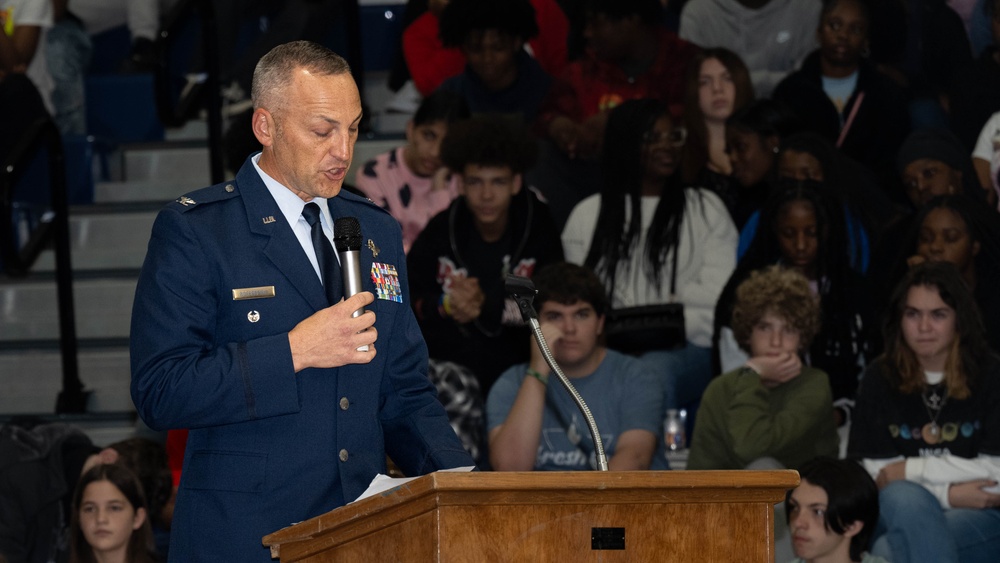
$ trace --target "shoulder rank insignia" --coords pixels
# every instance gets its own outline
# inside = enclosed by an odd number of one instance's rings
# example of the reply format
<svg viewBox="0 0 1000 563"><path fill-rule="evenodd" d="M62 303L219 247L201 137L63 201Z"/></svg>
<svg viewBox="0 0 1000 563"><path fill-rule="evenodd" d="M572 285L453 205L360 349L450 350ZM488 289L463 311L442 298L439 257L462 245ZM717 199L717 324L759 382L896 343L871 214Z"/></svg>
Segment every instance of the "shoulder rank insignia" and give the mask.
<svg viewBox="0 0 1000 563"><path fill-rule="evenodd" d="M175 200L180 204L186 206L195 205L196 203L194 200L188 197L184 196L183 196Z"/></svg>

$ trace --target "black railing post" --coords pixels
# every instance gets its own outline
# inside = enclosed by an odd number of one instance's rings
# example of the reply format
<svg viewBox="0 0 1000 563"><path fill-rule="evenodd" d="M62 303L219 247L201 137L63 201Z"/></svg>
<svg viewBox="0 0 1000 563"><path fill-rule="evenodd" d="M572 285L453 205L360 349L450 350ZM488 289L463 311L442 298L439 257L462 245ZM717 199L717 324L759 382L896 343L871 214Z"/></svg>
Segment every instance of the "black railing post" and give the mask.
<svg viewBox="0 0 1000 563"><path fill-rule="evenodd" d="M4 233L3 253L5 268L11 275L26 275L37 258L50 240L54 245L56 261L56 275L62 373L62 388L56 400L56 414L85 412L88 394L79 378L78 345L75 328L75 313L73 293L73 275L71 263L65 160L61 137L53 121L47 118L37 121L0 166L0 208L0 226ZM17 248L12 239L14 191L19 178L42 146L47 149L51 190L52 218L48 221L43 221L22 248Z"/></svg>
<svg viewBox="0 0 1000 563"><path fill-rule="evenodd" d="M198 2L199 12L202 20L201 35L207 69L207 78L206 83L209 151L211 182L214 184L223 182L225 173L223 159L222 124L222 102L219 77L221 71L217 40L217 21L214 7L211 1Z"/></svg>
<svg viewBox="0 0 1000 563"><path fill-rule="evenodd" d="M184 125L188 116L179 115L172 89L172 80L166 59L170 50L176 31L187 22L186 18L196 11L201 21L201 45L203 50L206 78L205 87L207 99L206 107L207 115L210 175L212 184L224 181L222 102L219 79L220 73L220 60L217 39L217 21L213 3L208 0L189 0L179 3L167 14L161 18L162 26L159 33L158 50L160 60L155 77L155 93L158 115L165 126L174 127Z"/></svg>

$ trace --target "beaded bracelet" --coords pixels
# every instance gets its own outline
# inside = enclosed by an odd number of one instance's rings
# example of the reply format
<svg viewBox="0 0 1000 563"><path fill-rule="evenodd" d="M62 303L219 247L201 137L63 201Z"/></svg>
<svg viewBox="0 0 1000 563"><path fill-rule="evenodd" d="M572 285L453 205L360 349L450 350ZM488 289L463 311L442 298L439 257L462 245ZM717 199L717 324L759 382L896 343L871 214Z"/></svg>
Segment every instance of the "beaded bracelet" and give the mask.
<svg viewBox="0 0 1000 563"><path fill-rule="evenodd" d="M526 369L526 375L530 376L535 378L543 384L547 386L548 379L548 375L544 375L537 371L532 369Z"/></svg>

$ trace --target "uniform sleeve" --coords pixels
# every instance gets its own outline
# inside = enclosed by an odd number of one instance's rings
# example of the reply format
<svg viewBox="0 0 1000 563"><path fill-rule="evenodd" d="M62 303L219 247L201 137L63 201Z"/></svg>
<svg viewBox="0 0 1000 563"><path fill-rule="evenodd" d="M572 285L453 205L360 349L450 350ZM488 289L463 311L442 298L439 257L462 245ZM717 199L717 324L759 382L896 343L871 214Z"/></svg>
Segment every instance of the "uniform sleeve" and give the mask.
<svg viewBox="0 0 1000 563"><path fill-rule="evenodd" d="M387 453L406 475L422 475L436 470L476 465L450 425L446 412L437 397L437 392L427 375L428 363L427 349L411 309L400 307L392 334L387 338L378 338L389 357L385 363L387 372L382 381L381 392L382 399L379 414L382 423ZM401 288L408 288L406 267L399 267ZM404 295L404 300L408 300L410 295Z"/></svg>
<svg viewBox="0 0 1000 563"><path fill-rule="evenodd" d="M287 331L244 342L215 343L220 298L216 277L218 272L182 213L168 208L159 214L154 224L147 254L137 285L132 314L130 344L132 373L131 392L136 407L143 420L153 429L193 428L234 423L292 413L299 411L298 392Z"/></svg>
<svg viewBox="0 0 1000 563"><path fill-rule="evenodd" d="M773 456L806 443L815 431L818 416L829 417L832 400L826 376L822 371L805 369L799 377L783 385L794 385L794 399L790 400L779 410L773 410L768 399L769 390L760 383L759 377L751 372L739 376L728 406L728 415L725 419L726 429L734 448L734 454L743 466L763 456Z"/></svg>

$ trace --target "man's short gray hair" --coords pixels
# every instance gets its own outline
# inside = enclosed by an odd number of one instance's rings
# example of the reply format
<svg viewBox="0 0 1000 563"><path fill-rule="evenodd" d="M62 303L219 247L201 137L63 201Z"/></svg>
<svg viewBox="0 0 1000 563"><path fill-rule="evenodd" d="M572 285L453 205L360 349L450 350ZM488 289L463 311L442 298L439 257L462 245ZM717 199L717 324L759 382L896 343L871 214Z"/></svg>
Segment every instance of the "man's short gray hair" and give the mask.
<svg viewBox="0 0 1000 563"><path fill-rule="evenodd" d="M251 97L254 108L264 107L273 111L281 97L274 96L288 81L293 69L303 68L313 73L323 75L333 75L348 74L352 71L345 59L331 50L319 44L308 41L293 41L275 47L260 59L255 68L252 82Z"/></svg>

